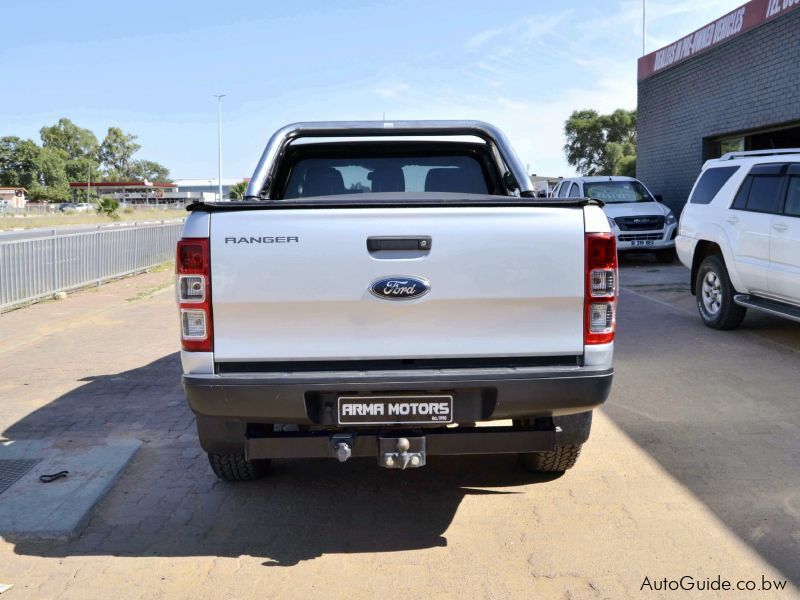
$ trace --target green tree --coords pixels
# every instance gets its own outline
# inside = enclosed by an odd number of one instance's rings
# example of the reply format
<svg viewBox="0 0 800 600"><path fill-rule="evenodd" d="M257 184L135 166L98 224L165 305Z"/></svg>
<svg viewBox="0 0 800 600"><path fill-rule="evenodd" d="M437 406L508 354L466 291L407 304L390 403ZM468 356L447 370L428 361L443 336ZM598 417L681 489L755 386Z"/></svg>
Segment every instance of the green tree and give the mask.
<svg viewBox="0 0 800 600"><path fill-rule="evenodd" d="M137 160L131 163L129 174L132 180L147 180L157 182L168 182L170 178L170 174L169 169L156 162L147 160Z"/></svg>
<svg viewBox="0 0 800 600"><path fill-rule="evenodd" d="M61 152L52 148L46 147L40 149L36 164L37 166L37 183L47 188L54 188L68 186L69 181L66 171L66 163Z"/></svg>
<svg viewBox="0 0 800 600"><path fill-rule="evenodd" d="M608 115L602 115L594 110L586 110L574 111L565 124L566 143L564 147L568 163L583 175L616 175L630 172L632 168L635 174L636 138L636 112L619 109Z"/></svg>
<svg viewBox="0 0 800 600"><path fill-rule="evenodd" d="M40 131L42 146L31 140L12 136L0 138L0 185L25 187L32 199L66 200L70 197L69 181L99 181L103 176L107 179L122 180L133 179L157 181L169 181L169 170L158 163L146 160L133 160L133 156L140 148L135 135L124 133L119 127L110 127L102 144L98 144L97 138L90 130L79 127L69 119L61 118L55 125L43 127Z"/></svg>
<svg viewBox="0 0 800 600"><path fill-rule="evenodd" d="M90 130L79 127L69 119L61 118L55 125L41 128L40 133L43 147L61 150L65 153L65 160L71 160L81 158L95 158L99 148L98 139Z"/></svg>
<svg viewBox="0 0 800 600"><path fill-rule="evenodd" d="M31 140L25 140L15 136L0 137L0 183L4 186L18 186L29 188L36 184L38 180L38 161L41 150L37 144Z"/></svg>
<svg viewBox="0 0 800 600"><path fill-rule="evenodd" d="M636 177L636 155L623 156L619 163L616 174L621 175L632 177Z"/></svg>
<svg viewBox="0 0 800 600"><path fill-rule="evenodd" d="M69 119L61 118L55 125L43 127L40 131L43 149L53 152L58 152L64 160L64 168L69 181L85 181L90 178L93 182L99 180L100 175L97 157L99 149L99 143L94 133L87 129L79 127Z"/></svg>
<svg viewBox="0 0 800 600"><path fill-rule="evenodd" d="M0 185L26 187L30 199L66 200L69 195L68 179L65 170L66 163L62 151L51 147L41 148L34 141L11 136L0 138Z"/></svg>
<svg viewBox="0 0 800 600"><path fill-rule="evenodd" d="M235 200L243 200L246 193L248 182L244 180L233 185L230 189L229 195L230 199Z"/></svg>
<svg viewBox="0 0 800 600"><path fill-rule="evenodd" d="M138 136L124 133L119 127L109 127L105 138L99 147L98 156L106 172L106 176L121 179L132 179L131 164L132 156L142 147L135 142Z"/></svg>
<svg viewBox="0 0 800 600"><path fill-rule="evenodd" d="M65 170L69 181L86 181L90 178L92 182L100 181L101 176L100 165L93 157L82 157L66 161L65 166Z"/></svg>

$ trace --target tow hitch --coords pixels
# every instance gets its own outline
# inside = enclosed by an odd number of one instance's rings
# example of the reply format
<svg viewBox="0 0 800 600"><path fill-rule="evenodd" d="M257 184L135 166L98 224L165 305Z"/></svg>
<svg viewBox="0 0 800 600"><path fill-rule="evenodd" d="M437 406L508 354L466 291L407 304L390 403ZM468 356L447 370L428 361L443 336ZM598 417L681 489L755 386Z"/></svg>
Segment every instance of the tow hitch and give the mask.
<svg viewBox="0 0 800 600"><path fill-rule="evenodd" d="M553 450L556 446L556 436L563 433L555 427L545 430L503 426L446 428L426 431L424 436L413 430L392 432L384 430L363 431L346 433L333 433L326 431L279 431L260 434L246 439L246 455L248 460L261 459L314 458L330 457L344 463L353 457L377 457L379 465L386 468L404 469L421 467L426 464L427 455L458 455L504 453L521 453ZM387 437L393 432L396 437Z"/></svg>
<svg viewBox="0 0 800 600"><path fill-rule="evenodd" d="M330 442L333 456L340 462L345 462L352 456L353 436L349 434L344 434L340 435L335 435L331 437Z"/></svg>
<svg viewBox="0 0 800 600"><path fill-rule="evenodd" d="M389 438L379 437L379 465L386 468L397 468L401 469L422 467L426 464L425 437L411 437Z"/></svg>

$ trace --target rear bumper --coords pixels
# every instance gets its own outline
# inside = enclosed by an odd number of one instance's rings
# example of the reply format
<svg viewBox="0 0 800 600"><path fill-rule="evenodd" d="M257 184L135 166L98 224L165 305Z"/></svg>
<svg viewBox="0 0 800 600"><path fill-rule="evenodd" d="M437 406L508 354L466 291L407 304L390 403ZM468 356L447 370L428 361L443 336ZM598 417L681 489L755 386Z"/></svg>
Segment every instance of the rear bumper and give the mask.
<svg viewBox="0 0 800 600"><path fill-rule="evenodd" d="M279 423L336 427L336 400L339 395L358 393L452 393L454 397L454 422L464 422L567 415L589 411L603 403L609 395L613 374L612 368L562 367L553 368L531 367L526 368L446 369L406 371L367 371L239 374L188 374L183 376L183 383L190 407L197 415L210 418L253 423Z"/></svg>
<svg viewBox="0 0 800 600"><path fill-rule="evenodd" d="M422 438L419 431L392 431L390 438L388 432L362 431L335 436L323 431L269 434L256 437L248 437L245 441L245 454L248 460L261 459L321 458L333 456L333 446L338 440L346 441L351 448L352 457L381 457L381 448L394 447L398 438L403 435L412 440L424 440L421 444L426 455L435 456L454 455L522 453L552 451L559 445L571 442L576 436L575 432L564 433L560 428L539 430L531 428L491 427L476 427L465 429L441 429L425 432ZM585 441L578 431L579 443Z"/></svg>

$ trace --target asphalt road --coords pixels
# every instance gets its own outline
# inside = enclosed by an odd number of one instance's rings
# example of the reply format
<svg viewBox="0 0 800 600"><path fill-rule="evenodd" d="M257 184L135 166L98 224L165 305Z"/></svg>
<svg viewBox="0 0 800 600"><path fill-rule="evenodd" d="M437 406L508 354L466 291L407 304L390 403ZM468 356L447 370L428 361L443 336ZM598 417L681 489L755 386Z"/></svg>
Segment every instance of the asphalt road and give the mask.
<svg viewBox="0 0 800 600"><path fill-rule="evenodd" d="M178 216L166 215L164 221L149 221L143 222L127 221L108 224L74 225L68 225L53 227L32 228L22 230L0 231L0 242L17 241L21 240L45 238L57 235L63 235L97 231L101 230L126 228L143 227L161 224L166 221L171 221L183 218L179 214Z"/></svg>
<svg viewBox="0 0 800 600"><path fill-rule="evenodd" d="M665 267L642 258L624 262L615 379L610 401L596 413L592 435L576 468L559 477L535 477L520 471L510 456L435 458L424 469L402 472L379 469L372 460L279 461L268 480L235 486L216 482L199 448L178 381L174 309L167 273L150 274L4 315L0 321L0 394L4 399L0 430L9 439L59 438L68 452L70 441L136 436L144 445L78 540L44 544L12 539L0 543L0 583L14 583L8 598L109 598L375 597L606 598L636 597L662 579L725 580L789 580L800 585L800 324L751 314L737 332L716 332L701 325L687 290L687 272L677 265ZM790 582L788 589L754 597L800 597Z"/></svg>

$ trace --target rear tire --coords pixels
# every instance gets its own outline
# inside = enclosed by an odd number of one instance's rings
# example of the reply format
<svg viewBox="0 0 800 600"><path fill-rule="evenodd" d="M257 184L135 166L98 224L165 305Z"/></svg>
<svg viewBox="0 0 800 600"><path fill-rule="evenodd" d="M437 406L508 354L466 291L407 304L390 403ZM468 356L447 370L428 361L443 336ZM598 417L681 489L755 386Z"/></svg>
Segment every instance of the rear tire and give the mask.
<svg viewBox="0 0 800 600"><path fill-rule="evenodd" d="M676 256L676 252L674 248L669 248L667 249L659 250L655 251L655 256L658 263L667 264L672 264L675 260Z"/></svg>
<svg viewBox="0 0 800 600"><path fill-rule="evenodd" d="M538 473L557 473L566 471L574 466L581 452L582 445L573 445L569 446L562 446L556 447L554 451L520 454L519 459L520 464L528 471Z"/></svg>
<svg viewBox="0 0 800 600"><path fill-rule="evenodd" d="M212 453L208 453L208 458L212 469L217 477L224 481L232 482L257 480L266 475L270 466L270 460L260 460L248 461L243 453L226 454Z"/></svg>
<svg viewBox="0 0 800 600"><path fill-rule="evenodd" d="M710 255L703 260L697 272L696 281L696 299L698 310L703 321L708 327L720 330L728 330L738 328L746 314L746 309L736 304L733 299L736 292L730 280L723 258L719 255Z"/></svg>

